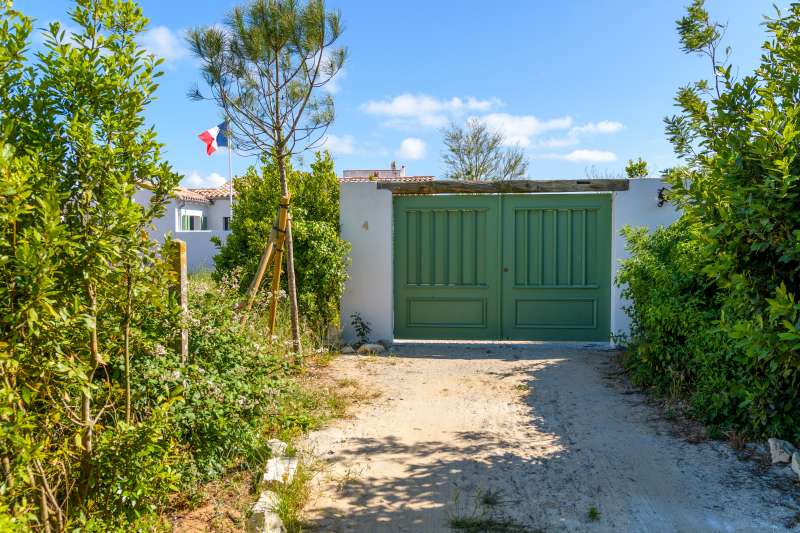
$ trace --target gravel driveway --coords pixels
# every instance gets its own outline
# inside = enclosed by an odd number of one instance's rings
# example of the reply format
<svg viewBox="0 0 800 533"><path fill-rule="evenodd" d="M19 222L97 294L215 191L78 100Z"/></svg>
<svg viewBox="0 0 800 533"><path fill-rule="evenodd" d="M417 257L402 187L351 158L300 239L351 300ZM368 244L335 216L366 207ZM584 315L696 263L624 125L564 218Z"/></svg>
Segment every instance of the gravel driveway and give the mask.
<svg viewBox="0 0 800 533"><path fill-rule="evenodd" d="M694 445L674 435L672 428L640 394L630 391L611 375L615 367L607 350L578 344L534 343L420 343L396 345L388 357L341 356L332 365L336 378L353 379L382 395L357 409L354 416L308 436L304 447L328 465L317 477L306 516L312 528L321 531L395 531L416 532L461 530L478 532L567 531L697 532L704 531L785 531L798 514L796 482L772 469L765 475L754 460L741 460L726 443L708 441Z"/></svg>

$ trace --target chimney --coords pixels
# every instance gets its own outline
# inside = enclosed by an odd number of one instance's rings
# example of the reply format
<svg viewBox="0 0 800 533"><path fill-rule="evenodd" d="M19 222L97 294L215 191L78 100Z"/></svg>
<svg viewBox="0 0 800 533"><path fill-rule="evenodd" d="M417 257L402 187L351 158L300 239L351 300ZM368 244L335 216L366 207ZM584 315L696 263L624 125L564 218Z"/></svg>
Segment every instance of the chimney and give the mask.
<svg viewBox="0 0 800 533"><path fill-rule="evenodd" d="M405 165L401 166L400 172L398 177L405 177Z"/></svg>

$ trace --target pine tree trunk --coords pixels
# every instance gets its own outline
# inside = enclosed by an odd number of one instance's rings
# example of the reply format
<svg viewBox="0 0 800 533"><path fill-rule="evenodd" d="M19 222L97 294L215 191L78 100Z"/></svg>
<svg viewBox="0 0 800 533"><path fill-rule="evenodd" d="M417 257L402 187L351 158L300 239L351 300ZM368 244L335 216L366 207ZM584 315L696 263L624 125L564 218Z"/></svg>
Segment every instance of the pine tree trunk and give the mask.
<svg viewBox="0 0 800 533"><path fill-rule="evenodd" d="M298 352L300 348L299 321L295 277L293 250L293 242L290 228L291 221L286 229L288 229L286 236L287 260L286 266L288 283L288 292L290 304L290 310L294 350ZM284 155L279 155L277 159L280 177L282 195L286 195L289 193L288 188Z"/></svg>

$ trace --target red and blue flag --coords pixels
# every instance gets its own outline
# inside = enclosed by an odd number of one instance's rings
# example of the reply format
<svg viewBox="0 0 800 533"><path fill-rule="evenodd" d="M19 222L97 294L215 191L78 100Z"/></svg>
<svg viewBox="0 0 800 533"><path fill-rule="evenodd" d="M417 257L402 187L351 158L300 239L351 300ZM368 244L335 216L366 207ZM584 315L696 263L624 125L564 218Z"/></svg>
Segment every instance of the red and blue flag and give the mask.
<svg viewBox="0 0 800 533"><path fill-rule="evenodd" d="M206 150L208 155L212 154L220 147L228 147L227 124L224 122L203 132L198 136L206 145Z"/></svg>

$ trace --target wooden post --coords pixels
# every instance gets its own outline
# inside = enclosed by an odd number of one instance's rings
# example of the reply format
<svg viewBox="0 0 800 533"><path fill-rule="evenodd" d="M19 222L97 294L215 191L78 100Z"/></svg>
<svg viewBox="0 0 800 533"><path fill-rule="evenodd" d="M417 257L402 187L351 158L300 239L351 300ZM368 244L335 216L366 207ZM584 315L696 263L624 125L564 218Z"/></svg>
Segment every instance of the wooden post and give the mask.
<svg viewBox="0 0 800 533"><path fill-rule="evenodd" d="M176 295L182 312L180 337L176 343L176 349L180 351L181 360L185 365L188 361L189 344L188 333L188 328L185 322L188 311L188 279L187 256L187 246L185 241L174 239L169 253L169 262L170 268L176 275L176 281L171 287L171 293Z"/></svg>
<svg viewBox="0 0 800 533"><path fill-rule="evenodd" d="M272 297L270 305L269 324L269 334L271 339L275 329L278 299L278 293L280 286L280 280L282 268L283 248L288 220L289 195L282 197L281 202L278 219L278 236L275 245L273 278L272 276L271 289Z"/></svg>
<svg viewBox="0 0 800 533"><path fill-rule="evenodd" d="M289 195L281 198L281 204L271 230L267 243L263 252L255 275L248 289L245 301L241 307L247 312L251 310L264 276L275 255L275 245L280 233L280 219L281 213L285 208L288 214ZM243 320L247 317L245 313Z"/></svg>

